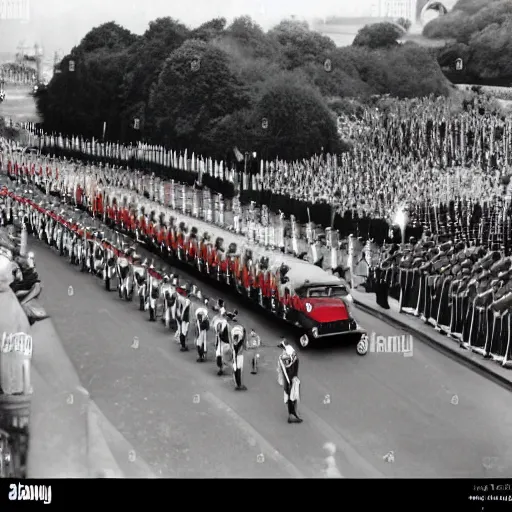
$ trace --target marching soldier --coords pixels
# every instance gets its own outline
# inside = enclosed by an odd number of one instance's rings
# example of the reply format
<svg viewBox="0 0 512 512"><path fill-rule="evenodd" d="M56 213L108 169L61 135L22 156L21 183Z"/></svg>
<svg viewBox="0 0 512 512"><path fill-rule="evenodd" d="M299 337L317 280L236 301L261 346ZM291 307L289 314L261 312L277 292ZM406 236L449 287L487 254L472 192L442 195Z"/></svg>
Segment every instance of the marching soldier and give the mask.
<svg viewBox="0 0 512 512"><path fill-rule="evenodd" d="M218 369L217 375L221 377L224 373L223 371L224 361L224 355L226 347L229 347L230 343L230 339L229 326L227 320L223 316L219 316L214 319L214 324L216 339L215 345L216 351L216 362Z"/></svg>
<svg viewBox="0 0 512 512"><path fill-rule="evenodd" d="M139 310L144 312L145 304L145 297L147 274L147 263L145 259L142 263L141 260L141 256L135 253L132 257L133 264L132 265L134 279L137 286L137 292L139 299Z"/></svg>
<svg viewBox="0 0 512 512"><path fill-rule="evenodd" d="M204 299L204 306L197 308L195 314L196 318L197 334L196 344L198 353L198 357L197 362L203 362L206 360L207 348L207 334L209 330L210 326L208 311L208 299Z"/></svg>
<svg viewBox="0 0 512 512"><path fill-rule="evenodd" d="M179 341L181 345L180 351L184 352L189 350L186 343L190 322L190 310L191 302L188 297L180 297L178 306L179 308L178 323Z"/></svg>
<svg viewBox="0 0 512 512"><path fill-rule="evenodd" d="M303 420L297 415L297 406L300 396L300 382L298 378L299 361L295 350L283 340L278 347L283 349L283 351L279 358L279 363L283 378L284 397L284 401L288 408L288 423L302 423Z"/></svg>
<svg viewBox="0 0 512 512"><path fill-rule="evenodd" d="M216 306L213 306L213 310L219 313L220 316L229 318L231 320L235 320L238 315L238 311L239 310L235 309L231 312L228 312L226 309L224 300L219 298Z"/></svg>
<svg viewBox="0 0 512 512"><path fill-rule="evenodd" d="M251 374L258 374L258 361L260 356L259 351L261 344L261 339L252 328L250 334L247 340L247 349L252 351L251 370Z"/></svg>
<svg viewBox="0 0 512 512"><path fill-rule="evenodd" d="M240 325L235 325L231 331L232 344L233 362L233 374L235 385L235 389L239 391L244 391L248 388L242 383L243 367L244 357L243 353L246 340L246 333L244 327Z"/></svg>
<svg viewBox="0 0 512 512"><path fill-rule="evenodd" d="M161 297L163 300L163 310L162 321L166 327L170 327L170 302L173 291L169 275L165 274L163 277L162 284L160 290Z"/></svg>
<svg viewBox="0 0 512 512"><path fill-rule="evenodd" d="M156 320L156 307L157 301L160 296L160 284L157 279L155 275L155 270L152 262L148 269L148 279L147 284L148 288L147 293L147 297L149 313L150 317L149 318L150 321L155 322Z"/></svg>

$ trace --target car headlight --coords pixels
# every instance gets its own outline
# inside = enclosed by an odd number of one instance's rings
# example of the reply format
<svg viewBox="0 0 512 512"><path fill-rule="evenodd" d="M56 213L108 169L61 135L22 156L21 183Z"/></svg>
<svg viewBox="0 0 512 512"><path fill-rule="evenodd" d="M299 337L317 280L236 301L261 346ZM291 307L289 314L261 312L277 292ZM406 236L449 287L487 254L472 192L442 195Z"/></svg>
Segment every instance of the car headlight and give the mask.
<svg viewBox="0 0 512 512"><path fill-rule="evenodd" d="M311 331L314 338L317 338L318 336L318 329L317 327L313 327Z"/></svg>

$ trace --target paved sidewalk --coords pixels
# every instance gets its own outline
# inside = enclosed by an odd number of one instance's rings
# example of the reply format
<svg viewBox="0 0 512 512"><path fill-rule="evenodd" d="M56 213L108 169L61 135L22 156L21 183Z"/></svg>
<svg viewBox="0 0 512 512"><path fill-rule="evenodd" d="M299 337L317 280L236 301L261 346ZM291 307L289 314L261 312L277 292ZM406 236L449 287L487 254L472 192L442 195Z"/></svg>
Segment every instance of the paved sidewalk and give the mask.
<svg viewBox="0 0 512 512"><path fill-rule="evenodd" d="M356 306L382 320L409 332L417 339L430 345L443 352L450 357L459 361L475 369L487 377L495 381L504 387L512 390L512 371L503 367L497 362L490 359L486 359L481 355L461 347L457 341L436 331L433 326L425 323L420 319L411 315L399 312L398 301L389 297L390 310L386 310L377 305L374 293L368 293L353 288L351 292Z"/></svg>

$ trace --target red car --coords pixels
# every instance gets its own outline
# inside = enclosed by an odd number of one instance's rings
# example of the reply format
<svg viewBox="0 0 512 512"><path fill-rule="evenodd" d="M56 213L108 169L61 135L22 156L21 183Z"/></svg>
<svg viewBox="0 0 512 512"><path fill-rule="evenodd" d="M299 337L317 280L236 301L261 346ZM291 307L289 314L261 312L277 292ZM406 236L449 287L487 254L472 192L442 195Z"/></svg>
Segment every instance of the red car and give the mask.
<svg viewBox="0 0 512 512"><path fill-rule="evenodd" d="M281 281L280 300L284 314L283 318L299 330L299 340L302 347L306 348L316 340L329 337L352 338L357 342L357 352L361 355L365 355L368 350L368 341L367 332L356 321L351 313L352 298L347 285L345 281L338 278L318 267L303 261L296 260L291 263L284 274L279 276Z"/></svg>

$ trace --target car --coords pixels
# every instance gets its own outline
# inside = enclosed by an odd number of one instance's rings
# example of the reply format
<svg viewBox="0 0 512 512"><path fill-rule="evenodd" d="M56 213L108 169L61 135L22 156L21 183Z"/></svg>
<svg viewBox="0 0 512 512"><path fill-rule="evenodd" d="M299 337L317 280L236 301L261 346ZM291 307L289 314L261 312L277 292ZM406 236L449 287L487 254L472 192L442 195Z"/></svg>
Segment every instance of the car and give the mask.
<svg viewBox="0 0 512 512"><path fill-rule="evenodd" d="M360 326L352 315L352 308L353 300L346 282L315 265L299 261L295 261L280 270L279 274L282 290L279 295L284 313L283 318L299 330L299 342L302 348L306 348L317 340L329 338L351 338L357 342L357 352L361 355L365 355L367 351L367 331Z"/></svg>

